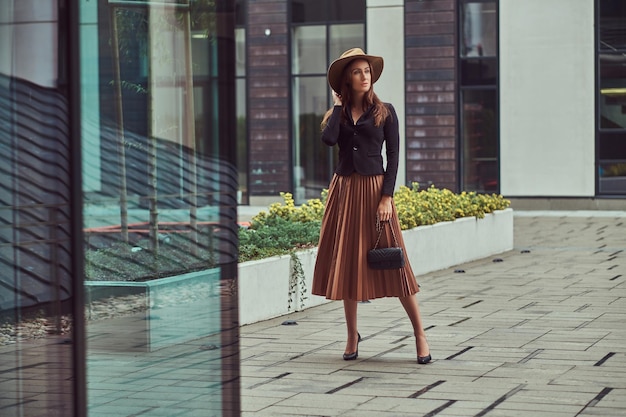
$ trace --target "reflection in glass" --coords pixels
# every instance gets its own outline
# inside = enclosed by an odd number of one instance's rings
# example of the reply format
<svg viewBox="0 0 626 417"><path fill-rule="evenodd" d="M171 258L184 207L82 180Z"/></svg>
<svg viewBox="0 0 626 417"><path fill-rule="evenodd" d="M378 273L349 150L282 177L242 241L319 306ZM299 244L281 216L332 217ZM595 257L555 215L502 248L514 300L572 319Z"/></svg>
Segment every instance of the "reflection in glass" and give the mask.
<svg viewBox="0 0 626 417"><path fill-rule="evenodd" d="M600 125L602 129L626 129L626 88L626 53L622 54L614 54L604 53L600 55L600 112L601 114Z"/></svg>
<svg viewBox="0 0 626 417"><path fill-rule="evenodd" d="M246 30L242 27L235 28L235 42L236 82L236 123L237 149L238 189L237 200L238 204L248 204L249 200L248 191L248 151L247 128L247 91L246 68ZM243 5L239 5L238 16L244 14L242 9Z"/></svg>
<svg viewBox="0 0 626 417"><path fill-rule="evenodd" d="M598 157L599 161L599 190L601 194L610 195L622 195L626 194L626 131L612 130L614 131L605 131L599 133L599 153Z"/></svg>
<svg viewBox="0 0 626 417"><path fill-rule="evenodd" d="M88 348L88 404L90 416L181 415L239 415L237 331L231 324L237 320L235 283L237 248L235 217L236 211L237 172L234 159L235 113L235 48L226 60L219 42L235 46L234 20L222 15L217 19L217 2L210 0L168 2L82 3L83 45L91 45L90 55L81 57L81 76L84 97L101 106L83 114L83 129L92 133L83 141L84 159L85 287ZM220 5L221 14L235 8L229 0Z"/></svg>
<svg viewBox="0 0 626 417"><path fill-rule="evenodd" d="M245 78L238 78L236 81L236 89L237 121L236 131L237 137L237 158L238 180L238 193L237 200L238 204L248 204L249 199L248 188L248 151L246 105L247 100L246 93L246 87L247 83Z"/></svg>
<svg viewBox="0 0 626 417"><path fill-rule="evenodd" d="M366 51L364 45L365 41L364 36L364 24L341 24L339 25L329 25L329 43L328 47L329 57L331 61L338 58L344 51L355 47L359 47Z"/></svg>
<svg viewBox="0 0 626 417"><path fill-rule="evenodd" d="M358 46L363 47L364 39L364 25L360 23L323 26L294 27L292 32L294 49L292 66L293 80L293 141L294 171L294 200L299 204L310 198L319 198L322 190L327 187L331 179L336 159L337 149L323 145L320 139L320 123L325 113L332 104L330 97L330 88L326 80L326 71L330 62L347 49ZM326 37L327 30L329 38Z"/></svg>
<svg viewBox="0 0 626 417"><path fill-rule="evenodd" d="M625 34L626 26L626 3L622 0L598 0L600 18L599 27L599 48L602 50L613 51L626 49L626 38Z"/></svg>
<svg viewBox="0 0 626 417"><path fill-rule="evenodd" d="M626 195L626 35L626 3L621 0L601 0L597 2L599 8L598 37L598 66L599 70L598 95L599 119L597 124L599 128L597 135L598 147L598 190L600 194L609 195Z"/></svg>
<svg viewBox="0 0 626 417"><path fill-rule="evenodd" d="M326 26L301 26L293 28L292 40L293 50L292 74L305 74L324 73L327 67L325 58L326 40Z"/></svg>
<svg viewBox="0 0 626 417"><path fill-rule="evenodd" d="M480 1L463 0L461 6L461 46L459 50L462 57L470 57L493 56L497 56L497 44L496 40L497 28L497 20L496 5L495 1Z"/></svg>
<svg viewBox="0 0 626 417"><path fill-rule="evenodd" d="M626 158L625 158L618 162L604 162L599 165L599 192L606 195L614 194L612 195L623 195L626 191ZM626 146L626 141L624 141L622 146Z"/></svg>
<svg viewBox="0 0 626 417"><path fill-rule="evenodd" d="M463 90L462 95L462 138L463 160L463 184L465 190L481 192L497 192L499 175L498 156L497 113L496 90Z"/></svg>
<svg viewBox="0 0 626 417"><path fill-rule="evenodd" d="M493 57L488 58L470 58L461 60L460 64L461 66L461 84L464 86L493 85L497 85L498 65L497 58Z"/></svg>
<svg viewBox="0 0 626 417"><path fill-rule="evenodd" d="M57 86L55 76L52 85L42 85L32 80L21 79L0 70L0 150L3 156L3 162L0 167L0 265L0 414L8 416L58 417L72 416L74 389L72 381L75 377L72 357L73 327L72 309L74 304L71 240L70 140L67 128L69 117L67 99ZM16 42L17 48L32 51L21 64L37 65L37 52L46 47L46 43L30 43L27 38ZM56 25L51 20L33 25ZM54 78L51 73L46 74L44 69L39 75ZM32 27L37 32L46 27ZM0 49L8 46L0 41Z"/></svg>
<svg viewBox="0 0 626 417"><path fill-rule="evenodd" d="M0 152L2 159L0 172L0 416L71 417L74 412L74 399L78 396L74 383L80 370L74 365L73 352L80 339L73 313L76 301L73 289L75 276L72 221L73 217L70 116L64 70L66 66L58 57L67 54L66 43L61 42L58 2L40 2L32 0L5 0L0 3Z"/></svg>
<svg viewBox="0 0 626 417"><path fill-rule="evenodd" d="M246 33L245 28L235 28L235 50L236 72L236 77L241 77L246 75L246 38L245 40Z"/></svg>
<svg viewBox="0 0 626 417"><path fill-rule="evenodd" d="M319 198L322 190L327 187L333 167L332 150L320 141L320 123L328 107L327 102L327 83L325 77L319 76L315 77L298 77L294 79L294 135L297 139L294 143L294 198L299 204L310 198Z"/></svg>

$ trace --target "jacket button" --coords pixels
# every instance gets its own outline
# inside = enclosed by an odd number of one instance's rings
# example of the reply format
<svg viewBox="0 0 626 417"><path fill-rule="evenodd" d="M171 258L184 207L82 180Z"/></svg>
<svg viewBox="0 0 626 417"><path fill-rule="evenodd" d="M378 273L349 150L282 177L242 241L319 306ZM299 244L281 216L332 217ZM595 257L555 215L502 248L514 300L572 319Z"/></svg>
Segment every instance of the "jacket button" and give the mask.
<svg viewBox="0 0 626 417"><path fill-rule="evenodd" d="M356 147L355 145L353 148L354 151L357 151L358 149L357 145Z"/></svg>

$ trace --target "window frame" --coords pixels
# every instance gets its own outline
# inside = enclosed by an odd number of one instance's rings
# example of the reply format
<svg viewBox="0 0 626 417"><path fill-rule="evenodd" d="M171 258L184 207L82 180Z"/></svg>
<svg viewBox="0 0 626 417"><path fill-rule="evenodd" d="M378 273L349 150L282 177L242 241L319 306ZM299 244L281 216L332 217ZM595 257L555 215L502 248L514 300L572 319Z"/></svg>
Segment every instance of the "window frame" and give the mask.
<svg viewBox="0 0 626 417"><path fill-rule="evenodd" d="M499 17L499 0L457 0L457 43L456 60L457 64L456 75L458 88L457 93L457 112L456 116L457 134L457 183L461 191L475 191L481 193L500 193L501 183L500 104L500 47L499 36L500 32ZM496 176L497 184L494 190L475 190L467 188L465 173L468 163L464 158L466 146L464 134L465 129L464 114L464 94L468 91L492 91L495 90L495 114L494 118L496 125L495 129L496 141ZM495 7L495 55L479 56L465 56L463 50L465 43L462 11L464 5L469 3L492 3ZM464 63L482 60L495 60L495 82L482 84L470 83L464 83L463 71Z"/></svg>
<svg viewBox="0 0 626 417"><path fill-rule="evenodd" d="M342 25L362 25L362 33L363 45L353 45L362 47L367 51L367 21L366 17L367 3L363 0L363 10L364 21L331 19L329 8L330 0L324 0L324 6L326 10L327 19L322 21L300 22L294 22L292 10L294 0L290 0L288 4L288 14L289 18L288 29L289 91L288 98L290 103L289 124L292 136L290 153L291 159L289 174L291 186L294 191L293 195L297 205L303 203L310 198L307 194L307 187L304 187L304 198L298 195L298 181L295 163L299 159L296 154L299 146L296 142L301 139L297 131L296 120L298 116L295 112L296 107L294 100L298 99L297 92L293 89L298 79L322 77L326 78L326 70L332 61L338 57L331 56L331 27ZM294 61L294 40L293 33L295 27L324 26L325 30L325 54L326 64L324 72L295 73L293 65ZM328 177L322 189L327 187L333 175L338 155L338 148L329 146L328 153ZM330 94L330 86L326 92L326 100L328 109L332 106L332 98Z"/></svg>
<svg viewBox="0 0 626 417"><path fill-rule="evenodd" d="M617 128L608 128L602 126L602 111L603 107L602 102L602 70L601 55L606 54L622 54L626 56L626 44L619 48L607 48L601 46L602 40L602 25L601 4L602 0L595 0L594 9L594 43L595 75L595 162L594 167L595 185L595 196L605 198L623 198L626 194L626 189L613 192L603 191L601 181L603 177L601 171L604 165L608 163L626 164L626 158L608 159L601 158L602 139L614 135L623 135L626 140L626 127L621 129Z"/></svg>

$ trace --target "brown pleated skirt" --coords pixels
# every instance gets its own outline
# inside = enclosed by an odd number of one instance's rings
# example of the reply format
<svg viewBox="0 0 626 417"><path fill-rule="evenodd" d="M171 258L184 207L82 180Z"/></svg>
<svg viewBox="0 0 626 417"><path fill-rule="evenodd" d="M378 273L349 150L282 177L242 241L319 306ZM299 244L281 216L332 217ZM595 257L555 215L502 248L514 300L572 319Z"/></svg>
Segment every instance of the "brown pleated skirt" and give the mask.
<svg viewBox="0 0 626 417"><path fill-rule="evenodd" d="M361 301L384 297L395 297L411 295L420 291L407 257L404 268L392 270L375 270L368 267L367 260L367 251L374 247L378 234L376 230L376 213L382 192L383 176L364 176L354 173L350 176L334 175L331 181L322 224L311 293L335 300L352 300ZM391 223L399 246L405 248L395 206L394 204ZM382 247L393 246L393 238L389 227L385 227L378 246Z"/></svg>

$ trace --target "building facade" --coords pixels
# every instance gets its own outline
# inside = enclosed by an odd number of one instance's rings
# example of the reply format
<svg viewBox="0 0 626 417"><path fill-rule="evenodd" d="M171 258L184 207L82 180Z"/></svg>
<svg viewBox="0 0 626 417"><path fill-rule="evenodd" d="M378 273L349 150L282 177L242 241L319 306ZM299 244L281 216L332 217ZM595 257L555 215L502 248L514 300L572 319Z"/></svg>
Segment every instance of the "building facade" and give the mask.
<svg viewBox="0 0 626 417"><path fill-rule="evenodd" d="M398 185L418 182L422 188L431 185L456 191L498 192L513 200L515 207L623 208L626 194L626 117L624 112L626 7L620 0L569 0L516 2L512 0L250 0L242 5L238 41L242 76L238 95L245 134L240 135L240 149L246 149L245 171L240 169L240 189L244 203L264 205L284 191L292 192L299 202L316 197L328 185L337 154L319 143L319 122L332 101L324 76L330 62L347 49L355 46L385 58L385 70L374 88L381 99L393 103L400 117L402 149Z"/></svg>

